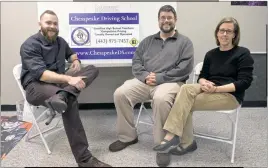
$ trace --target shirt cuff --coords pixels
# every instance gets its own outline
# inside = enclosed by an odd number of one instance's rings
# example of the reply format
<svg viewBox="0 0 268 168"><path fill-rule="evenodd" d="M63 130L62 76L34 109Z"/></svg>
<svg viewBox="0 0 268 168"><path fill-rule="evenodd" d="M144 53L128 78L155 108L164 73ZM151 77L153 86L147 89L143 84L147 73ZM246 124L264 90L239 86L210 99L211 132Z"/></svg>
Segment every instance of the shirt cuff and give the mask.
<svg viewBox="0 0 268 168"><path fill-rule="evenodd" d="M151 73L147 72L143 72L139 77L138 75L137 80L138 78L141 82L146 83L145 78L146 80L146 77Z"/></svg>
<svg viewBox="0 0 268 168"><path fill-rule="evenodd" d="M164 73L157 73L156 76L156 84L158 85L164 83Z"/></svg>

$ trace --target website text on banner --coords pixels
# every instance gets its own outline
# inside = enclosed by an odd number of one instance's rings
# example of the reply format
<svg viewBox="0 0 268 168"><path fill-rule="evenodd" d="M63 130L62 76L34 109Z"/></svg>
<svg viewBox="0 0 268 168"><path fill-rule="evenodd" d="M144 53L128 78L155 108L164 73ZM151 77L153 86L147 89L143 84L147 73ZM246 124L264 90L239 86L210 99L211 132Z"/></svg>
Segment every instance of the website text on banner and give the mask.
<svg viewBox="0 0 268 168"><path fill-rule="evenodd" d="M139 43L139 13L69 13L70 39L71 43L70 44L71 48L77 53L79 58L84 60L87 59L132 59L135 51Z"/></svg>

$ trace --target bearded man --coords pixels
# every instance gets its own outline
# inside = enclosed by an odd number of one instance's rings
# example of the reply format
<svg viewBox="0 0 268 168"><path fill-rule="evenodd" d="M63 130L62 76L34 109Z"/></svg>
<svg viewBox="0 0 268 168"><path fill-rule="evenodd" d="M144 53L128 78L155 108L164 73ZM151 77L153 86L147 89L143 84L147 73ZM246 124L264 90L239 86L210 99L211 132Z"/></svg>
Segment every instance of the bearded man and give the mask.
<svg viewBox="0 0 268 168"><path fill-rule="evenodd" d="M74 53L67 43L62 37L58 36L59 31L58 24L58 17L52 10L47 10L41 14L39 24L40 28L39 32L28 38L21 46L20 51L22 66L21 79L21 83L26 93L26 98L29 103L36 106L42 105L48 107L53 114L58 113L62 114L63 123L73 155L79 167L111 167L111 166L100 161L92 155L88 148L88 141L79 114L77 98L82 90L91 84L98 75L98 70L95 66L91 65L85 67L81 67L81 63L76 53ZM69 70L65 72L65 60L68 60L71 64Z"/></svg>
<svg viewBox="0 0 268 168"><path fill-rule="evenodd" d="M135 78L128 80L114 92L114 101L117 112L117 122L116 127L118 140L113 143L109 146L109 150L113 152L120 151L128 146L138 142L138 137L134 121L133 109L135 104L149 100L152 100L152 105L154 125L153 128L154 142L155 146L160 144L165 135L163 127L168 116L176 95L179 91L181 86L185 83L193 69L194 61L194 52L193 45L190 39L178 32L175 28L177 17L176 12L173 7L169 5L165 5L160 8L158 14L158 22L160 30L158 33L149 36L142 40L135 52L132 63L132 71ZM156 159L158 165L163 165L164 160L168 160L169 155L158 153Z"/></svg>

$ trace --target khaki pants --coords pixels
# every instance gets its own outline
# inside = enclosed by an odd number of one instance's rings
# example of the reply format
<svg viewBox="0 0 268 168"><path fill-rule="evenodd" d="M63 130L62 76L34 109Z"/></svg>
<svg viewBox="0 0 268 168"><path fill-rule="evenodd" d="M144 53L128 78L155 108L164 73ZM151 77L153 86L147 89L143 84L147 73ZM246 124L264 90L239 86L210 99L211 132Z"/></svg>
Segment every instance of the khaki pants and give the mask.
<svg viewBox="0 0 268 168"><path fill-rule="evenodd" d="M120 141L125 142L129 142L137 138L137 134L134 122L134 116L133 109L135 104L146 101L152 99L152 107L154 115L153 117L154 121L154 125L153 129L154 135L154 143L159 144L163 139L165 134L163 128L164 125L174 101L176 95L179 91L180 88L183 83L179 82L180 83L167 83L156 86L150 86L142 82L135 78L134 79L128 80L114 92L114 101L117 112L117 121L116 128L118 137Z"/></svg>
<svg viewBox="0 0 268 168"><path fill-rule="evenodd" d="M192 112L200 110L230 110L234 109L240 105L233 95L229 93L206 93L202 91L199 84L186 84L181 87L180 91L177 95L173 106L168 117L164 126L164 129L168 131L181 137L181 144L183 148L187 147L193 142L194 138L193 133Z"/></svg>

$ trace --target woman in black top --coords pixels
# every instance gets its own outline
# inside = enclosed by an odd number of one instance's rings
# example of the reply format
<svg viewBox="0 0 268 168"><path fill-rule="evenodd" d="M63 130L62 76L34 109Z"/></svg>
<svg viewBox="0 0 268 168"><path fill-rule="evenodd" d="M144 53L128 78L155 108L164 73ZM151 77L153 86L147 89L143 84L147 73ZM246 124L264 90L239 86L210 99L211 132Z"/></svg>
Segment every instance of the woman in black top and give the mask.
<svg viewBox="0 0 268 168"><path fill-rule="evenodd" d="M238 22L234 18L229 17L222 19L215 29L215 36L218 47L207 52L203 62L203 66L196 84L186 84L181 87L180 91L177 95L173 106L167 119L163 129L167 131L167 133L162 142L153 149L156 151L166 153L168 152L172 154L181 155L191 151L194 151L197 147L193 134L192 113L193 111L204 110L229 110L237 108L242 103L244 98L245 90L249 88L253 79L253 66L254 62L248 49L244 47L238 46L240 38L240 30Z"/></svg>

